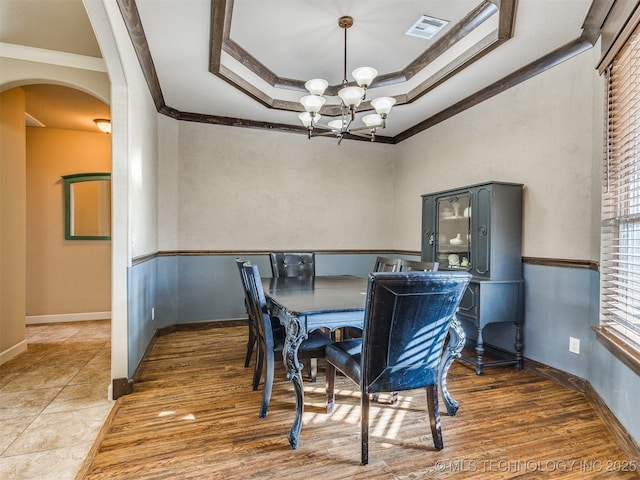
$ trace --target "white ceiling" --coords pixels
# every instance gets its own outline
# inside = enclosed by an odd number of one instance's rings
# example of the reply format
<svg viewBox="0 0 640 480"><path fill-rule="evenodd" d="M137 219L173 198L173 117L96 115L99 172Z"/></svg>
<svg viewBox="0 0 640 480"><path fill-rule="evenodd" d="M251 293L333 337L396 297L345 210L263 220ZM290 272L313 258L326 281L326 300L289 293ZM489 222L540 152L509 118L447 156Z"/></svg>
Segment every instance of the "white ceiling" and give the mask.
<svg viewBox="0 0 640 480"><path fill-rule="evenodd" d="M372 66L382 74L401 71L440 39L425 40L404 35L406 31L423 14L451 21L440 35L445 35L468 13L485 2L478 0L324 0L234 0L228 37L278 77L303 81L320 76L336 86L342 80L344 31L337 26L339 16L351 15L355 23L348 31L348 72L358 66ZM209 71L212 39L212 0L135 0L164 101L167 106L180 112L273 124L298 125L297 112L271 108ZM512 37L417 99L393 108L383 135L394 137L532 62L580 37L592 0L518 0ZM81 0L0 0L0 42L56 50L95 57L101 56ZM428 64L410 80L390 85L373 86L367 94L368 100L384 94L402 99L488 37L496 36L501 14L496 12ZM271 85L223 51L220 63L266 98L296 106L303 92ZM43 123L54 126L53 109L40 108ZM46 102L41 91L37 101ZM69 105L78 110L78 101ZM59 104L54 111L62 112Z"/></svg>

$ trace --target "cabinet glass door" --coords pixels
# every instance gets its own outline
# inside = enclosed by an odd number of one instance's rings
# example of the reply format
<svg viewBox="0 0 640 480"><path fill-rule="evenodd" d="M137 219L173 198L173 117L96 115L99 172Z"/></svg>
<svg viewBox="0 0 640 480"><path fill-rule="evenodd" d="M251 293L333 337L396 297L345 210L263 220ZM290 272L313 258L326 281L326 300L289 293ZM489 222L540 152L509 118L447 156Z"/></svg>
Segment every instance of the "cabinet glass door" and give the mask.
<svg viewBox="0 0 640 480"><path fill-rule="evenodd" d="M464 193L445 197L441 197L436 200L437 218L437 235L436 254L440 269L446 269L469 270L472 261L470 244L471 240L470 231L471 208L470 201L470 193Z"/></svg>

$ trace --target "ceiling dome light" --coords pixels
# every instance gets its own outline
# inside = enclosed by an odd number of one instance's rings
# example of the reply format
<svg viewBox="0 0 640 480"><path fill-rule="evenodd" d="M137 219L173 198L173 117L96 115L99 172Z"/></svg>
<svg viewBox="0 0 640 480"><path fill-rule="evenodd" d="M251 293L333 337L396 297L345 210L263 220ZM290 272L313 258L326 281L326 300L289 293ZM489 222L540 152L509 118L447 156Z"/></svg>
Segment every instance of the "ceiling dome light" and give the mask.
<svg viewBox="0 0 640 480"><path fill-rule="evenodd" d="M104 133L109 134L111 133L111 121L108 119L94 119L94 122L98 128L100 130Z"/></svg>

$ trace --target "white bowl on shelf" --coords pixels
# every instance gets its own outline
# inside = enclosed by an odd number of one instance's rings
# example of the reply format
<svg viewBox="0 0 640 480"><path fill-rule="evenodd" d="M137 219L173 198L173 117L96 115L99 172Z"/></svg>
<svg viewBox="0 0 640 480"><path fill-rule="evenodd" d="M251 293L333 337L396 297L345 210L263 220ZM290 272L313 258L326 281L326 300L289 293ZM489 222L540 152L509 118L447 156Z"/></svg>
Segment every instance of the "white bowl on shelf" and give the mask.
<svg viewBox="0 0 640 480"><path fill-rule="evenodd" d="M461 237L461 234L459 234L454 238L450 239L449 242L452 245L462 245L463 243L463 241Z"/></svg>

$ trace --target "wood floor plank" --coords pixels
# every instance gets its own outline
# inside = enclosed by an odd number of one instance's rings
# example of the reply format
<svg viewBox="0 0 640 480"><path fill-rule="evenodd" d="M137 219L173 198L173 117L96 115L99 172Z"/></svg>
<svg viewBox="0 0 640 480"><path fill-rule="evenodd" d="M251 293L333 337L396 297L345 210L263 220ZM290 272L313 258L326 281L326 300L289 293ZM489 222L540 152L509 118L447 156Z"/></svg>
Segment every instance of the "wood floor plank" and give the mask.
<svg viewBox="0 0 640 480"><path fill-rule="evenodd" d="M449 389L461 405L457 416L449 417L441 404L444 451L434 450L427 417L425 390L401 392L398 404L372 403L370 414L370 465L360 466L359 392L356 386L343 377L336 378L336 409L330 416L324 411L324 379L322 369L316 383L305 383L305 410L299 450L290 450L286 436L292 422L295 402L291 384L286 380L284 367L278 363L268 417L258 419L262 391L251 390L252 367L243 368L247 333L243 326L191 331L176 331L156 338L141 365L133 394L121 397L94 459L80 478L89 480L116 479L261 479L280 478L312 480L388 478L398 480L431 477L453 479L523 479L556 478L566 479L637 478L636 465L626 456L583 395L528 371L517 371L510 367L488 368L480 377L466 364L455 362L449 375Z"/></svg>

